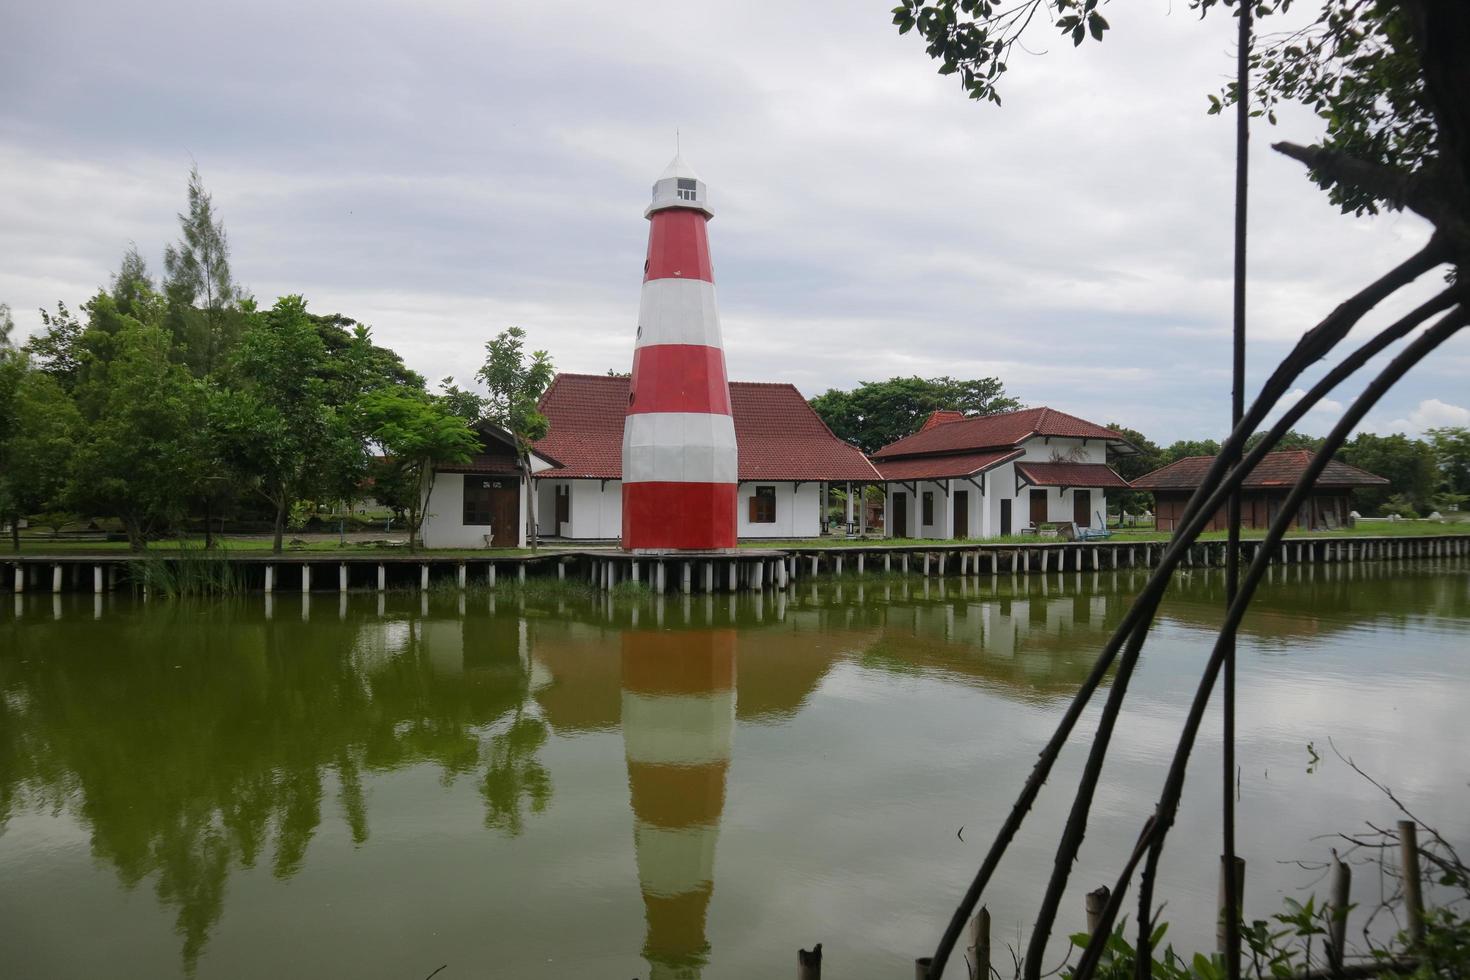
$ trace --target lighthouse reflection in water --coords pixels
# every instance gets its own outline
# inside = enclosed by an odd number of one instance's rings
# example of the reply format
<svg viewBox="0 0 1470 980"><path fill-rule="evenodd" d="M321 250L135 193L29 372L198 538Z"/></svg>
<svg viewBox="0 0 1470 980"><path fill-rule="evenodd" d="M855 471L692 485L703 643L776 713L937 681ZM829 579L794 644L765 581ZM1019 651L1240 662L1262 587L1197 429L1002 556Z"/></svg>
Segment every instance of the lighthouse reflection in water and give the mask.
<svg viewBox="0 0 1470 980"><path fill-rule="evenodd" d="M655 631L635 628L622 635L622 723L634 824L635 853L647 927L643 953L650 966L650 980L698 977L709 955L705 924L713 888L715 853L730 761L735 714L735 629Z"/></svg>

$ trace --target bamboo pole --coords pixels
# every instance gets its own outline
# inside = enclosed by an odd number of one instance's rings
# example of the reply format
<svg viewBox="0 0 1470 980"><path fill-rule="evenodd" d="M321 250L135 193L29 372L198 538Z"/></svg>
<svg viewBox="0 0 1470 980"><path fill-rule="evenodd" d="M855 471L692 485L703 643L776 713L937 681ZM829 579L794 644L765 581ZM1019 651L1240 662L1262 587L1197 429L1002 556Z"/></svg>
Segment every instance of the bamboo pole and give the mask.
<svg viewBox="0 0 1470 980"><path fill-rule="evenodd" d="M1400 820L1398 826L1401 848L1401 859L1405 904L1409 922L1409 931L1413 945L1420 945L1424 937L1425 925L1416 823L1411 820Z"/></svg>
<svg viewBox="0 0 1470 980"><path fill-rule="evenodd" d="M816 943L811 951L798 949L798 980L821 980L822 966L822 943Z"/></svg>
<svg viewBox="0 0 1470 980"><path fill-rule="evenodd" d="M1104 885L1086 894L1085 899L1085 910L1088 934L1094 933L1098 928L1111 895L1111 889Z"/></svg>
<svg viewBox="0 0 1470 980"><path fill-rule="evenodd" d="M1238 923L1241 915L1240 906L1244 886L1245 860L1239 857L1234 857L1234 869L1233 882L1226 874L1227 865L1226 858L1221 856L1219 887L1219 915L1217 927L1217 948L1225 954L1230 940L1236 931L1228 926L1233 921Z"/></svg>
<svg viewBox="0 0 1470 980"><path fill-rule="evenodd" d="M990 915L987 907L983 906L976 912L970 923L971 939L969 954L971 980L989 980L991 952L991 930Z"/></svg>
<svg viewBox="0 0 1470 980"><path fill-rule="evenodd" d="M1336 973L1342 969L1345 954L1346 925L1350 902L1351 868L1340 860L1334 849L1333 853L1328 935L1328 957L1332 970Z"/></svg>

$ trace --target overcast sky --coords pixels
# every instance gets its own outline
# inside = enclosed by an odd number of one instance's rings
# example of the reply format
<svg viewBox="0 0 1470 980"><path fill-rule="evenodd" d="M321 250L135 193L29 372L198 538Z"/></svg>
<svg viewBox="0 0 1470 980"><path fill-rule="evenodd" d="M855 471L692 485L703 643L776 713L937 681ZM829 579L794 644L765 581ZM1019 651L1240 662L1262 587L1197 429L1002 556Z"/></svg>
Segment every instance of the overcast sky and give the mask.
<svg viewBox="0 0 1470 980"><path fill-rule="evenodd" d="M1232 66L1233 20L1191 17L1183 0L1133 0L1107 7L1114 29L1103 44L1074 49L1044 24L1010 66L1002 108L970 102L888 18L892 0L692 3L218 2L85 3L51 0L0 12L0 301L12 305L22 333L40 328L37 306L79 305L111 275L130 241L159 273L194 160L227 226L236 276L265 305L284 293L303 293L313 309L358 318L425 376L470 382L490 335L517 324L566 371L629 367L647 229L641 210L681 131L684 155L708 182L715 218L710 227L731 378L795 383L806 395L897 374L999 376L1022 401L1136 427L1159 441L1220 435L1228 413L1232 124L1203 110ZM1414 216L1344 217L1267 140L1312 141L1315 121L1301 113L1257 130L1253 158L1249 365L1257 382L1306 326L1424 242L1428 227ZM1470 424L1470 337L1460 337L1408 377L1370 417L1369 429L1414 432L1430 425ZM1303 428L1324 433L1361 384L1347 386Z"/></svg>

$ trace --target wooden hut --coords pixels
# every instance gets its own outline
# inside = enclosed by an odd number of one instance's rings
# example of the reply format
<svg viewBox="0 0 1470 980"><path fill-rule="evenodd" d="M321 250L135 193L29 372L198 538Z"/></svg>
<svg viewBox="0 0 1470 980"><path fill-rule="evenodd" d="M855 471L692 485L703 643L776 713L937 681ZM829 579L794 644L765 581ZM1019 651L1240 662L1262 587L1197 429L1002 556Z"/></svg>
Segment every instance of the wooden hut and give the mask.
<svg viewBox="0 0 1470 980"><path fill-rule="evenodd" d="M1242 527L1264 529L1274 521L1287 495L1316 455L1309 450L1290 450L1268 453L1243 482L1241 502ZM1329 461L1315 482L1312 494L1300 506L1292 526L1305 530L1331 530L1351 525L1351 491L1359 487L1388 485L1389 480L1335 459ZM1215 457L1209 455L1183 458L1131 481L1134 489L1154 493L1157 529L1174 531L1190 497L1201 484ZM1226 509L1223 504L1208 523L1207 530L1221 530L1227 527Z"/></svg>

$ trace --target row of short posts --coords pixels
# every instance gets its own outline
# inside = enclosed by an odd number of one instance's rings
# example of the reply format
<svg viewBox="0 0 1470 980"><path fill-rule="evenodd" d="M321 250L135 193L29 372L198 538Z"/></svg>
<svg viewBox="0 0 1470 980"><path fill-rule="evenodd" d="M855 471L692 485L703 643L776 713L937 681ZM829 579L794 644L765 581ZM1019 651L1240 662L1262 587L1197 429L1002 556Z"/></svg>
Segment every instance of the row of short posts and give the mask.
<svg viewBox="0 0 1470 980"><path fill-rule="evenodd" d="M69 568L71 591L84 592L83 585L86 567L85 563L73 562L68 564L55 563L50 566L50 592L61 593L66 583L64 569ZM29 577L29 585L33 588L39 585L38 581L44 573L46 567L38 563L15 563L13 577L13 591L18 594L26 592ZM96 564L91 566L93 593L98 595L116 590L117 585L117 564Z"/></svg>
<svg viewBox="0 0 1470 980"><path fill-rule="evenodd" d="M1411 955L1424 938L1425 924L1420 853L1417 840L1417 824L1412 820L1400 820L1397 826L1400 849L1401 875ZM1329 893L1327 907L1326 954L1331 972L1335 974L1343 971L1346 955L1346 925L1351 906L1351 869L1333 849L1329 875ZM982 906L971 919L965 958L971 980L991 980L991 917L987 907ZM1111 889L1104 885L1086 894L1084 908L1088 934L1097 931L1111 897ZM798 950L798 980L821 980L822 944L817 943L812 950ZM1230 955L1226 948L1226 890L1227 864L1222 854L1220 863L1219 922L1217 929L1217 947L1223 955ZM1244 894L1245 860L1237 856L1234 861L1234 895L1239 909ZM914 960L914 980L938 980L931 975L932 958L925 956ZM1243 913L1235 911L1236 921L1243 923Z"/></svg>
<svg viewBox="0 0 1470 980"><path fill-rule="evenodd" d="M946 574L953 560L959 575L999 574L1007 564L1011 573L1095 570L1153 566L1166 546L1157 542L1125 545L1052 546L1032 548L836 553L824 555L831 573L842 577L850 567L860 576L881 557L883 572L919 570L925 576ZM795 552L780 557L685 559L591 559L588 564L589 583L610 590L625 576L636 582L646 573L650 588L662 594L676 587L682 592L748 589L786 588L802 574L818 575L823 555ZM1282 541L1272 559L1275 564L1348 563L1465 556L1470 553L1470 536L1430 538L1316 539ZM1187 549L1182 565L1186 567L1224 565L1228 546L1222 542L1199 542ZM53 594L63 591L69 567L71 591L82 591L86 562L51 563L50 587ZM16 562L13 569L13 589L17 594L39 586L47 566L37 562ZM92 564L94 594L115 591L118 583L118 563ZM313 563L300 561L302 593L312 590ZM264 566L264 592L276 591L276 564ZM1241 559L1251 561L1263 545L1249 540L1241 545ZM338 590L348 591L348 563L338 563ZM490 588L496 587L496 562L485 563L484 581ZM455 572L460 589L468 587L468 564L460 562ZM386 564L377 564L377 591L387 591ZM430 563L419 564L421 590L429 587ZM565 579L570 556L556 559L558 579ZM525 582L526 562L515 562L518 581Z"/></svg>
<svg viewBox="0 0 1470 980"><path fill-rule="evenodd" d="M300 592L308 595L313 589L312 563L301 562ZM465 590L470 586L469 567L467 563L461 562L455 566L455 579L458 590ZM264 593L273 594L276 589L276 565L267 563L264 568ZM349 591L349 563L338 563L338 592L345 593ZM483 576L483 583L492 590L497 584L497 567L495 562L487 562ZM420 591L428 591L430 584L431 564L426 562L418 565ZM383 562L376 565L376 592L387 592L387 567ZM526 562L516 562L516 573L518 582L524 584L526 577ZM565 570L559 565L559 572Z"/></svg>

